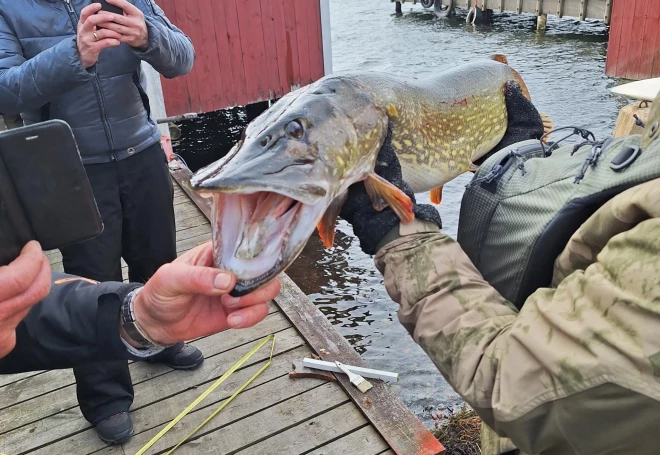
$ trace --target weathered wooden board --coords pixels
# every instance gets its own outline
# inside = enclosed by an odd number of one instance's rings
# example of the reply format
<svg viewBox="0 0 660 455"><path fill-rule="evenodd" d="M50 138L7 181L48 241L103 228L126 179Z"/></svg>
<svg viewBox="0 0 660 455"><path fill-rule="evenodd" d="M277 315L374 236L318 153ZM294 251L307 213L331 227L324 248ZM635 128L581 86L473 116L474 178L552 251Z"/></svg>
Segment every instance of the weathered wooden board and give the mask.
<svg viewBox="0 0 660 455"><path fill-rule="evenodd" d="M195 383L195 387L175 394L168 399L154 402L132 413L135 434L132 439L120 447L108 447L99 440L92 428L65 440L48 446L36 454L53 455L72 453L77 454L88 454L102 452L107 455L114 454L134 454L187 406L200 395L209 384L210 380L203 383ZM289 396L293 396L318 386L323 381L310 382L298 385L285 383L282 379L286 373L285 366L286 362L309 351L305 346L279 354L276 362L242 392L240 401L238 397L203 429L207 432L212 428L219 428L244 417ZM212 412L263 365L263 361L250 366L239 369L209 397L167 433L148 452L157 453L159 448L174 446ZM218 376L225 371L216 369Z"/></svg>
<svg viewBox="0 0 660 455"><path fill-rule="evenodd" d="M323 446L309 453L309 455L345 455L353 453L363 455L377 455L388 449L387 445L373 428L370 424L365 426L353 432Z"/></svg>
<svg viewBox="0 0 660 455"><path fill-rule="evenodd" d="M206 344L194 343L205 355L206 360L200 369L192 371L176 371L160 365L145 365L141 361L133 365L158 371L161 369L170 370L147 381L136 382L133 373L135 396L132 408L133 412L145 407L151 403L171 397L202 384L207 384L221 375L264 337L268 333L255 330L247 330L255 340L221 353L213 352L213 347L221 351L224 340L218 338L230 335L233 330L208 338ZM75 434L91 428L90 424L84 419L78 408L75 393L68 392L75 407L69 407L63 412L57 412L1 435L2 449L9 453L22 453L62 439L62 435ZM292 327L276 333L279 342L276 346L276 353L282 353L305 345ZM47 404L39 397L27 403L27 405L1 413L21 417L29 410L38 411L39 416L46 413L40 409ZM263 361L268 358L270 352L264 349L256 353L244 367ZM57 404L62 404L66 399L57 391L49 394ZM233 393L233 389L228 392Z"/></svg>
<svg viewBox="0 0 660 455"><path fill-rule="evenodd" d="M237 455L248 455L252 454L267 455L279 455L283 453L304 453L328 442L350 433L356 428L369 423L353 404L349 402L339 407L332 409L325 413L320 414L310 419L299 423L291 428L272 436L237 453ZM331 387L330 383L324 387Z"/></svg>
<svg viewBox="0 0 660 455"><path fill-rule="evenodd" d="M325 74L322 39L320 5L319 0L271 0L267 2L231 0L188 0L181 2L170 0L155 0L170 20L191 38L196 52L196 60L192 70L187 76L171 79L161 78L167 115L176 115L192 112L207 112L281 97L294 88L313 82Z"/></svg>
<svg viewBox="0 0 660 455"><path fill-rule="evenodd" d="M605 72L609 76L635 80L647 79L660 76L660 0L616 0L613 5L608 51Z"/></svg>

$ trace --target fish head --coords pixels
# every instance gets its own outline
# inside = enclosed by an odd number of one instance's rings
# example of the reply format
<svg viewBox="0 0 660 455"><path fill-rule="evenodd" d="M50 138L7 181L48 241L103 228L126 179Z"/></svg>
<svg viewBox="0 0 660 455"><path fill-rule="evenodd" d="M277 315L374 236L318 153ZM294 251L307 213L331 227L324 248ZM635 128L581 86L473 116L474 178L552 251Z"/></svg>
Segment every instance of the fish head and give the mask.
<svg viewBox="0 0 660 455"><path fill-rule="evenodd" d="M214 256L216 267L232 272L238 281L231 295L243 295L261 287L287 268L299 255L332 201L352 184L363 179L373 170L377 153L384 140L387 130L387 114L377 107L365 89L341 77L328 77L286 95L248 125L241 139L225 157L196 172L189 182L194 190L212 195Z"/></svg>

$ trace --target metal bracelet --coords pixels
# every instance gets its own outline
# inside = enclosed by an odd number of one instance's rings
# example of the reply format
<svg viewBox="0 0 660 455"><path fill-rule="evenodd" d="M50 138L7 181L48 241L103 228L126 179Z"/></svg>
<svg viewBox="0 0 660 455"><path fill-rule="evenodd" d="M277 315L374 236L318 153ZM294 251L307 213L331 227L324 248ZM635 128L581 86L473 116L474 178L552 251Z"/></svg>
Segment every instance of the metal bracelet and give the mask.
<svg viewBox="0 0 660 455"><path fill-rule="evenodd" d="M170 347L167 345L163 345L152 340L148 336L140 326L136 319L134 311L134 302L136 297L143 288L144 287L139 287L130 292L126 297L121 307L122 323L125 330L129 337L141 346L148 349L153 348L163 348Z"/></svg>

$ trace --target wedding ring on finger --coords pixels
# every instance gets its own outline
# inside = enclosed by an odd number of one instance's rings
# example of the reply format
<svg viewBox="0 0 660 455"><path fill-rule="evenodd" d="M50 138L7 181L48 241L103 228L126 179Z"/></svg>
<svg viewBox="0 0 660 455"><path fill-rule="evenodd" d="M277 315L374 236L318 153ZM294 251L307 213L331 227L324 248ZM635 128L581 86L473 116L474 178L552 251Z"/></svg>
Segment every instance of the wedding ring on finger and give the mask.
<svg viewBox="0 0 660 455"><path fill-rule="evenodd" d="M96 41L100 40L99 39L98 35L97 34L95 30L93 33L93 37L94 36Z"/></svg>

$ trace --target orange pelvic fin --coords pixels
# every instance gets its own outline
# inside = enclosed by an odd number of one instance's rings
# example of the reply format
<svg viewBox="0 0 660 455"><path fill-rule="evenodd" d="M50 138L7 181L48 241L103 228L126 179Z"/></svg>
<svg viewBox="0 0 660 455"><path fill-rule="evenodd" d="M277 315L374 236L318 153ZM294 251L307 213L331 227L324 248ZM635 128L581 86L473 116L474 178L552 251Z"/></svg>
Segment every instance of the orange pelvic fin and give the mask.
<svg viewBox="0 0 660 455"><path fill-rule="evenodd" d="M334 243L336 221L349 193L345 192L334 199L328 207L322 218L317 225L318 232L323 243L326 248L331 248Z"/></svg>
<svg viewBox="0 0 660 455"><path fill-rule="evenodd" d="M441 186L431 190L430 195L430 199L433 204L440 204L442 200L442 193L443 187Z"/></svg>
<svg viewBox="0 0 660 455"><path fill-rule="evenodd" d="M398 188L391 183L374 173L370 173L364 183L366 190L371 199L375 209L380 211L384 209L387 204L401 220L405 224L412 222L415 218L412 210L413 204L410 198Z"/></svg>

